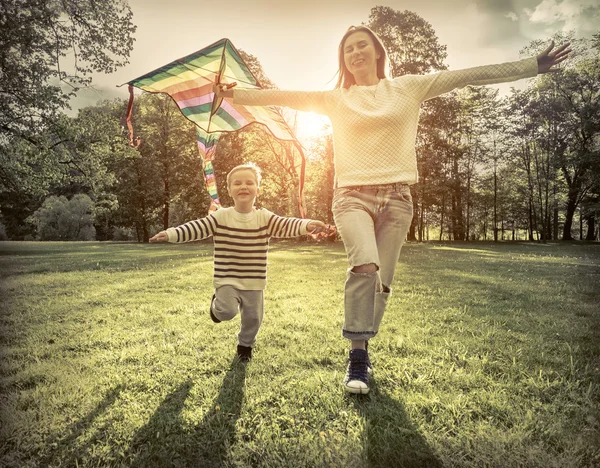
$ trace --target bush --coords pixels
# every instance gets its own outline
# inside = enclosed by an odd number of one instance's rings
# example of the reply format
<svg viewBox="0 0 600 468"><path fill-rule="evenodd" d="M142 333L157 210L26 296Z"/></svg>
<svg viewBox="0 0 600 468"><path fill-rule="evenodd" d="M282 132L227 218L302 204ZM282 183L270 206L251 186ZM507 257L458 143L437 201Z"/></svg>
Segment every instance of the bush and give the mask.
<svg viewBox="0 0 600 468"><path fill-rule="evenodd" d="M42 205L33 215L28 218L28 222L32 223L36 226L37 232L37 238L40 240L78 240L82 241L91 240L95 240L95 229L93 225L93 215L92 217L93 202L86 194L77 194L70 200L63 196L60 197L52 196L46 199Z"/></svg>
<svg viewBox="0 0 600 468"><path fill-rule="evenodd" d="M112 238L115 241L128 241L135 240L136 238L135 234L131 228L118 227L113 229Z"/></svg>

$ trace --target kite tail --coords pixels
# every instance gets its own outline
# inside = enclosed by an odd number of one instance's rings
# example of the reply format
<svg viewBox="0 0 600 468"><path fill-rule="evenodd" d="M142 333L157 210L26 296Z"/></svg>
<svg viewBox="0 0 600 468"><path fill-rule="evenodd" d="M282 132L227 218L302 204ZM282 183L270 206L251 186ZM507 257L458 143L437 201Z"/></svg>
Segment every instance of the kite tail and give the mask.
<svg viewBox="0 0 600 468"><path fill-rule="evenodd" d="M217 185L212 162L215 154L217 144L220 134L208 134L198 127L196 129L198 151L202 159L202 165L206 187L212 200L208 212L209 214L214 212L221 208L221 204L217 190Z"/></svg>
<svg viewBox="0 0 600 468"><path fill-rule="evenodd" d="M211 198L211 204L209 208L209 214L214 212L220 208L221 208L221 203L218 194L216 181L214 173L213 165L211 160L203 160L203 168L205 179L206 186Z"/></svg>
<svg viewBox="0 0 600 468"><path fill-rule="evenodd" d="M306 212L306 208L304 194L305 177L306 163L306 158L301 145L295 138L293 142L295 146L298 150L300 154L301 158L301 165L299 179L298 207L301 218L306 219L307 217Z"/></svg>
<svg viewBox="0 0 600 468"><path fill-rule="evenodd" d="M134 138L133 126L131 122L131 117L133 106L134 95L133 90L133 85L130 84L128 87L130 96L125 117L125 123L127 127L128 131L129 143L130 146L136 149L138 148L141 142L141 138L138 136Z"/></svg>

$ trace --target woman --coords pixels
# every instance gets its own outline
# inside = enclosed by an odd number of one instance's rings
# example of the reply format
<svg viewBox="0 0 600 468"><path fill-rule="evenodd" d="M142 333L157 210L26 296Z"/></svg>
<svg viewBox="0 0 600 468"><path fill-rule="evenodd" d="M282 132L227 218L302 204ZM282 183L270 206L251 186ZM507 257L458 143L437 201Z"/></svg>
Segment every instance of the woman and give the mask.
<svg viewBox="0 0 600 468"><path fill-rule="evenodd" d="M229 89L224 85L214 86L218 97L233 98L234 103L249 105L278 105L327 115L331 120L334 139L335 190L332 208L335 222L344 243L349 263L345 288L345 317L342 333L351 343L347 372L344 381L344 388L351 393L368 394L368 373L372 366L368 354L368 341L377 334L389 296L399 254L412 220L413 208L409 186L418 180L415 146L420 104L426 100L467 85L481 85L512 81L558 70L555 66L567 58L570 51L565 44L553 51L554 43L536 57L514 62L425 75L407 75L392 79L387 78L387 54L381 41L372 30L364 26L351 26L340 41L338 53L339 78L334 90L317 92Z"/></svg>

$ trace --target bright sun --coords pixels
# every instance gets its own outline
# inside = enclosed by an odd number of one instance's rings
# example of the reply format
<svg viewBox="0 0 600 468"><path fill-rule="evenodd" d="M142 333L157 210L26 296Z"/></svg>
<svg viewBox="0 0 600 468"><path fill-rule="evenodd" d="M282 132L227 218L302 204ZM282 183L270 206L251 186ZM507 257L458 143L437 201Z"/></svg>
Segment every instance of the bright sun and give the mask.
<svg viewBox="0 0 600 468"><path fill-rule="evenodd" d="M296 129L296 134L299 140L307 140L331 132L330 120L325 116L309 112L297 112Z"/></svg>

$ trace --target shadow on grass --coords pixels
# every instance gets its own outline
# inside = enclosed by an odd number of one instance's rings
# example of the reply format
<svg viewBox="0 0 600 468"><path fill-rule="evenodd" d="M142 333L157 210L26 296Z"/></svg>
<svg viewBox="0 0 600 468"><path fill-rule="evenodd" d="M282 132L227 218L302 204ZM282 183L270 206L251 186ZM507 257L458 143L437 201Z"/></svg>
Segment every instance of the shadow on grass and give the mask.
<svg viewBox="0 0 600 468"><path fill-rule="evenodd" d="M164 399L148 422L136 433L126 454L127 466L136 467L210 467L221 466L229 454L229 450L235 439L236 423L241 411L244 392L245 366L235 357L223 381L219 393L212 406L205 414L200 424L194 426L183 423L180 415L193 385L191 380L186 381Z"/></svg>
<svg viewBox="0 0 600 468"><path fill-rule="evenodd" d="M95 421L105 413L116 401L124 388L124 385L119 385L109 391L106 395L87 416L70 425L64 432L67 436L49 443L52 451L46 456L40 460L38 466L76 466L78 460L86 450L88 443L85 447L79 448L73 452L72 446L80 436L93 427Z"/></svg>
<svg viewBox="0 0 600 468"><path fill-rule="evenodd" d="M370 382L370 391L368 395L348 395L361 417L364 418L366 430L366 458L370 468L382 467L411 468L442 468L443 464L436 456L416 426L411 423L404 406L401 402L380 391L374 379Z"/></svg>
<svg viewBox="0 0 600 468"><path fill-rule="evenodd" d="M228 458L231 446L235 443L236 435L236 423L241 413L245 389L246 368L247 364L240 362L238 358L234 357L229 369L223 380L220 391L211 408L204 416L202 422L194 428L192 435L197 444L197 448L194 458L188 461L187 466L200 467L211 467L222 466L224 461Z"/></svg>

